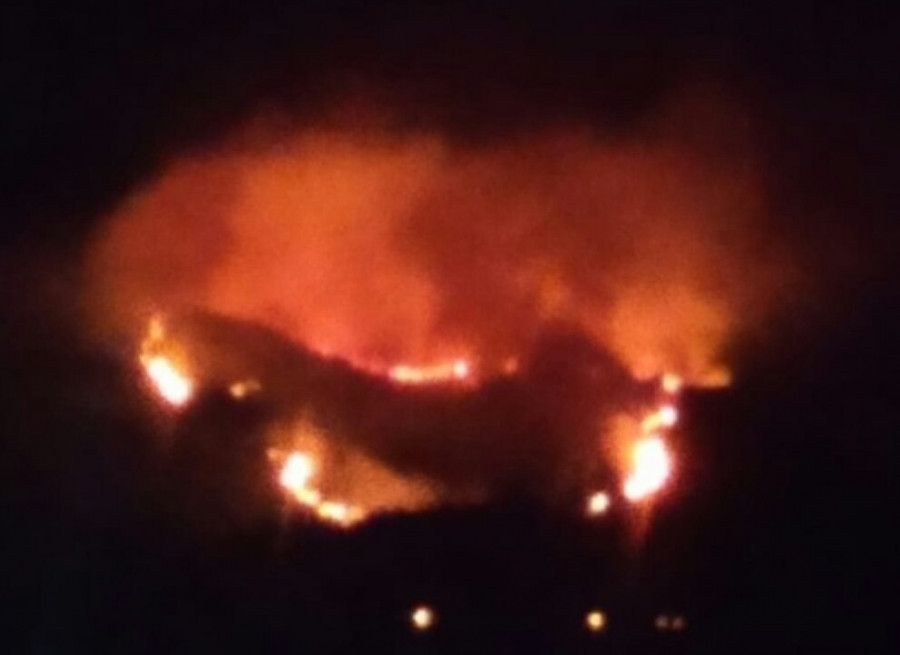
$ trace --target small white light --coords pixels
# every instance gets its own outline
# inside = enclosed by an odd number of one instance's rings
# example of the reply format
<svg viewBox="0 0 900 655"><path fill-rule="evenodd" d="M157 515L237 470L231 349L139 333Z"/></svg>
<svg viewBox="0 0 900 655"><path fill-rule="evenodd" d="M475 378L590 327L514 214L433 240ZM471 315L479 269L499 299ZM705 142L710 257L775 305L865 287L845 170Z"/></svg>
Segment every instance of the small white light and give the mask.
<svg viewBox="0 0 900 655"><path fill-rule="evenodd" d="M436 615L433 609L425 605L420 605L413 608L410 614L410 620L413 628L418 631L426 631L432 629L436 621Z"/></svg>
<svg viewBox="0 0 900 655"><path fill-rule="evenodd" d="M607 618L603 611L597 610L590 610L585 617L585 625L588 630L592 632L600 632L606 629L607 622Z"/></svg>
<svg viewBox="0 0 900 655"><path fill-rule="evenodd" d="M607 512L611 504L610 496L605 492L601 491L593 494L588 498L587 509L588 514L592 516L602 515Z"/></svg>

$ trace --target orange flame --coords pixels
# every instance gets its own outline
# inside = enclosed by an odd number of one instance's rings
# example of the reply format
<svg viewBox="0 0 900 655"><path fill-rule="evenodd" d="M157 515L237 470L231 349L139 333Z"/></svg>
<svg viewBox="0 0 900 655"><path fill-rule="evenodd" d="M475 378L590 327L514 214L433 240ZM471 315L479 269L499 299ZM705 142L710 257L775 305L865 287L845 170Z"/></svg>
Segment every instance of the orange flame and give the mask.
<svg viewBox="0 0 900 655"><path fill-rule="evenodd" d="M172 361L163 355L148 356L142 360L145 370L160 396L170 404L177 407L186 404L193 396L194 384L184 373L180 371Z"/></svg>
<svg viewBox="0 0 900 655"><path fill-rule="evenodd" d="M659 491L670 477L672 470L672 462L670 454L663 439L657 435L638 440L632 451L633 470L624 483L623 492L626 497L633 502L642 500Z"/></svg>
<svg viewBox="0 0 900 655"><path fill-rule="evenodd" d="M349 505L345 503L323 499L321 492L310 485L317 471L316 463L310 454L303 452L292 452L285 460L279 475L279 482L293 497L299 504L310 509L322 520L343 527L349 527L359 522L365 518L365 514L361 508Z"/></svg>
<svg viewBox="0 0 900 655"><path fill-rule="evenodd" d="M195 386L194 382L175 362L171 357L160 352L162 342L165 336L164 327L159 317L153 317L150 322L147 335L141 345L139 360L158 395L171 405L177 407L183 406L190 401L194 394Z"/></svg>
<svg viewBox="0 0 900 655"><path fill-rule="evenodd" d="M472 369L470 362L464 359L458 359L454 361L442 363L430 366L416 366L401 364L391 367L388 371L388 376L397 383L414 385L443 383L456 381L461 382L471 379Z"/></svg>

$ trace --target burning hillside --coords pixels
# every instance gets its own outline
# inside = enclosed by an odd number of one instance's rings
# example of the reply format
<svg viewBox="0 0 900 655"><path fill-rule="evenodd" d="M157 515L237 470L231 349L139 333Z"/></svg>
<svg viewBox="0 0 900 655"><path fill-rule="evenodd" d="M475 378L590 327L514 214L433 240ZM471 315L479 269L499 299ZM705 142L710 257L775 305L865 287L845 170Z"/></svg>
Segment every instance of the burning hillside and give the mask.
<svg viewBox="0 0 900 655"><path fill-rule="evenodd" d="M677 422L677 393L663 380L641 384L584 337L565 333L545 338L518 371L483 379L448 374L447 378L398 379L394 369L375 371L359 369L342 360L325 358L296 347L270 331L203 314L189 314L168 321L153 317L137 358L144 371L148 387L171 411L180 412L205 388L226 390L234 402L250 402L262 407L266 419L256 430L262 433L272 471L289 498L321 519L348 528L372 512L422 509L443 502L470 502L511 494L553 499L584 493L593 481L622 485L616 497L639 503L659 491L672 471L663 436ZM589 514L603 513L612 500L607 492L599 492L605 498L600 510L594 493ZM615 456L602 446L615 441Z"/></svg>
<svg viewBox="0 0 900 655"><path fill-rule="evenodd" d="M101 338L125 335L140 346L137 356L151 385L172 407L184 406L203 385L227 389L236 401L258 398L271 412L270 440L283 484L300 503L342 524L366 512L515 493L554 499L578 489L584 498L621 497L636 503L657 493L672 476L674 465L667 434L678 420L677 399L682 386L728 384L725 352L735 334L759 321L771 300L770 280L782 263L759 253L765 238L758 226L762 202L751 150L738 132L725 140L735 148L713 148L696 118L678 108L647 136L610 142L584 129L558 129L487 146L459 145L437 134L329 129L242 133L212 151L181 157L136 192L103 223L87 255L89 298ZM300 424L328 454L323 460L283 436ZM355 457L378 470L379 485L348 483ZM315 486L345 479L338 501ZM604 513L607 502L589 501L589 514ZM379 501L378 485L394 490Z"/></svg>

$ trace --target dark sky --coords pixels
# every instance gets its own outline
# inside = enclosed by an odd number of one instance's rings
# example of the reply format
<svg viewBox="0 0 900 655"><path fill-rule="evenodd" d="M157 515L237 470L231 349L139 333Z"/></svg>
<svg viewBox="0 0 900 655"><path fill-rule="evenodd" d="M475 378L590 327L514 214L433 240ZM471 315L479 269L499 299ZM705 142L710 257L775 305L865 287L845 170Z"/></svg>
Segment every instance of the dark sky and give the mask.
<svg viewBox="0 0 900 655"><path fill-rule="evenodd" d="M896 457L897 358L898 140L895 25L875 4L644 2L569 3L460 2L441 9L427 3L261 2L50 3L12 1L0 9L2 20L2 282L3 508L7 535L3 578L16 605L10 652L149 652L219 643L255 653L305 641L286 626L295 624L323 652L344 652L363 643L390 651L489 652L580 652L597 646L567 631L566 611L577 613L603 589L631 617L668 603L690 608L698 628L691 644L643 644L642 649L691 647L691 652L796 652L840 644L862 653L890 645L880 627L890 608L881 599ZM805 266L824 282L815 298L798 297L777 335L748 341L735 356L744 375L734 390L688 396L684 431L691 434L695 483L662 523L637 562L608 544L616 539L531 507L508 506L387 521L348 537L313 530L274 553L266 529L211 546L207 536L181 538L168 508L144 509L149 487L180 488L147 463L148 428L114 361L81 349L69 326L76 256L99 217L174 154L209 143L258 112L283 113L302 124L313 123L354 93L392 107L398 129L435 128L461 141L482 144L558 122L588 122L612 133L629 131L673 87L692 79L710 80L744 102L758 122L778 230L808 245ZM440 599L448 609L446 631L431 644L409 642L401 612L419 596ZM100 388L123 399L115 409L90 404Z"/></svg>

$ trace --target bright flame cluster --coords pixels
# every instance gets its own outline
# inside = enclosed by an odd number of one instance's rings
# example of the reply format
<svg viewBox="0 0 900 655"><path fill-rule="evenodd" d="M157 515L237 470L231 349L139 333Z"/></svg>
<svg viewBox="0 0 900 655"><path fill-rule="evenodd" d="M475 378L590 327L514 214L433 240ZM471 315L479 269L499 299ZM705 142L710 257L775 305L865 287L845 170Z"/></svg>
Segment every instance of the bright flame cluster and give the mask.
<svg viewBox="0 0 900 655"><path fill-rule="evenodd" d="M630 501L639 501L659 491L670 477L672 468L671 458L665 443L660 436L651 436L639 440L635 445L632 452L633 462L633 471L624 482L623 493Z"/></svg>
<svg viewBox="0 0 900 655"><path fill-rule="evenodd" d="M411 385L434 384L453 382L463 382L471 379L472 367L469 361L462 359L457 360L426 366L416 366L405 364L395 365L388 370L388 377L396 383Z"/></svg>
<svg viewBox="0 0 900 655"><path fill-rule="evenodd" d="M165 337L165 331L161 320L157 317L153 317L150 322L147 335L141 345L139 359L145 373L155 390L162 399L174 407L181 407L190 401L194 394L195 388L195 383L177 364L172 358L161 352L162 344Z"/></svg>
<svg viewBox="0 0 900 655"><path fill-rule="evenodd" d="M659 491L671 477L673 467L672 458L663 435L664 431L675 426L679 417L675 402L677 394L682 385L681 379L672 374L665 374L661 381L661 387L666 397L664 402L654 411L641 420L641 437L633 444L631 452L631 470L624 482L622 491L625 497L633 502L641 501Z"/></svg>
<svg viewBox="0 0 900 655"><path fill-rule="evenodd" d="M639 433L630 444L628 455L628 466L621 492L627 500L634 503L645 500L660 490L670 478L673 470L673 461L664 437L665 432L677 424L679 417L677 405L677 396L683 386L683 380L675 374L667 373L659 381L662 399L655 409L643 417L640 421ZM596 491L588 496L585 509L587 516L596 517L606 514L612 505L612 497L607 491Z"/></svg>
<svg viewBox="0 0 900 655"><path fill-rule="evenodd" d="M282 487L289 492L299 504L311 510L321 520L343 527L349 527L359 522L365 518L365 512L360 508L341 502L325 499L320 491L312 485L317 469L315 461L310 454L299 451L291 452L285 459L279 477L279 481Z"/></svg>

